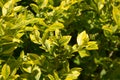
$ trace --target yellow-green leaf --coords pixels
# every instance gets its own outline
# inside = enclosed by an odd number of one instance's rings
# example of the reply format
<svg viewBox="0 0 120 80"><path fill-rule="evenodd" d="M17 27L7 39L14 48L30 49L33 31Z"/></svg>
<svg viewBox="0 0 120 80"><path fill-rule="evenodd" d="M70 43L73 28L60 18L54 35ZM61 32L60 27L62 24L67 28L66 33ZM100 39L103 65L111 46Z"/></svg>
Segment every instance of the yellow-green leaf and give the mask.
<svg viewBox="0 0 120 80"><path fill-rule="evenodd" d="M90 56L87 51L88 50L83 50L85 49L81 50L78 51L81 58L85 57Z"/></svg>
<svg viewBox="0 0 120 80"><path fill-rule="evenodd" d="M55 80L53 76L50 74L48 74L48 78L51 80Z"/></svg>
<svg viewBox="0 0 120 80"><path fill-rule="evenodd" d="M63 47L63 45L67 45L71 39L71 36L63 36L59 41Z"/></svg>
<svg viewBox="0 0 120 80"><path fill-rule="evenodd" d="M87 35L86 31L81 32L79 35L78 33L77 40L77 44L80 46L86 44L89 40L88 33Z"/></svg>
<svg viewBox="0 0 120 80"><path fill-rule="evenodd" d="M10 0L6 3L5 3L2 9L2 15L5 16L10 12L13 6L13 0Z"/></svg>
<svg viewBox="0 0 120 80"><path fill-rule="evenodd" d="M1 73L3 77L5 80L9 77L10 73L10 66L8 64L4 64L2 68L2 72Z"/></svg>
<svg viewBox="0 0 120 80"><path fill-rule="evenodd" d="M0 36L3 36L5 33L4 28L3 30L2 26L0 26Z"/></svg>
<svg viewBox="0 0 120 80"><path fill-rule="evenodd" d="M56 22L54 23L50 26L49 27L46 31L55 31L56 29L60 29L64 28L64 25L63 24L59 22Z"/></svg>
<svg viewBox="0 0 120 80"><path fill-rule="evenodd" d="M31 8L37 13L39 13L39 7L35 4L31 3L33 4L30 4Z"/></svg>
<svg viewBox="0 0 120 80"><path fill-rule="evenodd" d="M34 30L33 33L34 34L30 34L30 38L34 43L41 44L41 40L42 41L40 37L40 32L38 30Z"/></svg>
<svg viewBox="0 0 120 80"><path fill-rule="evenodd" d="M16 12L18 12L22 11L23 7L22 6L18 6L14 8L15 13Z"/></svg>
<svg viewBox="0 0 120 80"><path fill-rule="evenodd" d="M80 72L83 70L80 68L72 68L70 72L67 76L65 80L76 80L80 74Z"/></svg>
<svg viewBox="0 0 120 80"><path fill-rule="evenodd" d="M112 10L113 14L113 18L119 27L120 25L120 9L119 11L118 7L113 6L113 12Z"/></svg>
<svg viewBox="0 0 120 80"><path fill-rule="evenodd" d="M44 0L41 6L41 8L43 8L47 6L48 2L48 0Z"/></svg>
<svg viewBox="0 0 120 80"><path fill-rule="evenodd" d="M52 72L54 73L55 80L61 80L59 77L57 72L56 71Z"/></svg>
<svg viewBox="0 0 120 80"><path fill-rule="evenodd" d="M97 42L93 41L89 41L86 47L87 50L97 50L98 48Z"/></svg>

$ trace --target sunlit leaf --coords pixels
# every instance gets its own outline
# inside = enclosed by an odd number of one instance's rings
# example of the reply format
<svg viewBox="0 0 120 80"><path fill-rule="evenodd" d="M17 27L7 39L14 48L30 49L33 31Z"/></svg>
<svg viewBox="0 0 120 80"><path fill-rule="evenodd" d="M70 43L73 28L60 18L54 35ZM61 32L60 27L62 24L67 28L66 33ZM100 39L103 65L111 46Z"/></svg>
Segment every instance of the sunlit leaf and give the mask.
<svg viewBox="0 0 120 80"><path fill-rule="evenodd" d="M4 45L2 47L2 54L10 54L17 48L18 44L16 43L12 43Z"/></svg>
<svg viewBox="0 0 120 80"><path fill-rule="evenodd" d="M47 6L48 2L48 0L44 0L41 6L41 8L43 8Z"/></svg>
<svg viewBox="0 0 120 80"><path fill-rule="evenodd" d="M89 40L88 33L87 35L86 31L81 32L79 35L78 33L77 40L77 44L80 46L86 44Z"/></svg>
<svg viewBox="0 0 120 80"><path fill-rule="evenodd" d="M40 32L38 30L34 30L33 33L34 34L30 34L30 38L33 42L37 44L41 44L42 42L41 43Z"/></svg>
<svg viewBox="0 0 120 80"><path fill-rule="evenodd" d="M4 64L2 68L2 72L1 73L3 77L5 80L9 77L10 73L10 66L8 64Z"/></svg>
<svg viewBox="0 0 120 80"><path fill-rule="evenodd" d="M120 26L120 9L119 11L118 7L113 6L113 10L112 11L113 15L113 19L114 19L118 26Z"/></svg>
<svg viewBox="0 0 120 80"><path fill-rule="evenodd" d="M72 68L70 72L67 76L65 80L73 80L78 79L78 77L80 74L82 70L81 68Z"/></svg>
<svg viewBox="0 0 120 80"><path fill-rule="evenodd" d="M85 57L90 56L88 52L86 51L88 50L83 50L85 49L81 50L78 51L81 58Z"/></svg>
<svg viewBox="0 0 120 80"><path fill-rule="evenodd" d="M31 73L35 76L35 80L40 80L41 75L41 71L39 67L35 65L34 69L33 67L33 72Z"/></svg>
<svg viewBox="0 0 120 80"><path fill-rule="evenodd" d="M96 4L97 2L98 8L100 10L104 7L105 1L106 0L95 0Z"/></svg>
<svg viewBox="0 0 120 80"><path fill-rule="evenodd" d="M5 16L12 11L13 5L15 2L16 1L11 0L6 3L4 5L2 9L2 15Z"/></svg>
<svg viewBox="0 0 120 80"><path fill-rule="evenodd" d="M32 72L32 66L31 65L27 65L26 63L26 65L24 64L22 68L25 72L30 73ZM24 65L25 65L25 66L24 67Z"/></svg>
<svg viewBox="0 0 120 80"><path fill-rule="evenodd" d="M89 41L86 47L87 50L97 50L98 49L98 45L97 42L93 41Z"/></svg>
<svg viewBox="0 0 120 80"><path fill-rule="evenodd" d="M56 22L51 25L49 27L46 31L55 31L57 29L63 29L64 27L64 25L63 24L59 22Z"/></svg>
<svg viewBox="0 0 120 80"><path fill-rule="evenodd" d="M63 36L59 41L61 45L67 45L71 39L71 36Z"/></svg>
<svg viewBox="0 0 120 80"><path fill-rule="evenodd" d="M23 28L28 25L30 24L39 23L40 21L40 19L38 18L32 18L34 19L24 20L23 20L15 25L16 26L14 26L10 29L19 29Z"/></svg>
<svg viewBox="0 0 120 80"><path fill-rule="evenodd" d="M111 35L117 31L118 27L116 24L116 26L112 26L111 24L111 26L105 25L101 28L104 30L104 35L107 37L111 36Z"/></svg>
<svg viewBox="0 0 120 80"><path fill-rule="evenodd" d="M22 11L23 7L21 6L16 6L15 8L14 6L14 11L17 12L18 12Z"/></svg>
<svg viewBox="0 0 120 80"><path fill-rule="evenodd" d="M57 72L55 70L54 73L55 80L61 80L59 77Z"/></svg>
<svg viewBox="0 0 120 80"><path fill-rule="evenodd" d="M30 4L30 5L35 12L38 13L39 13L39 7L35 4L31 3L33 4Z"/></svg>
<svg viewBox="0 0 120 80"><path fill-rule="evenodd" d="M0 36L4 35L5 33L5 32L0 24Z"/></svg>
<svg viewBox="0 0 120 80"><path fill-rule="evenodd" d="M78 45L76 43L74 46L73 44L72 50L73 48L73 52L77 52L78 50Z"/></svg>
<svg viewBox="0 0 120 80"><path fill-rule="evenodd" d="M55 80L53 76L50 74L48 74L48 78L51 80Z"/></svg>

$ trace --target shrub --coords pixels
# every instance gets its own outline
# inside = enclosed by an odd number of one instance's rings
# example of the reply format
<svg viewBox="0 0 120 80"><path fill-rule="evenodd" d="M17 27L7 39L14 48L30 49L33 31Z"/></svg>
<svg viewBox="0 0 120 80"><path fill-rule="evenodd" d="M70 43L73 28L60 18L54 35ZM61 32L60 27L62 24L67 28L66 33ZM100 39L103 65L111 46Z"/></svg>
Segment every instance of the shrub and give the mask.
<svg viewBox="0 0 120 80"><path fill-rule="evenodd" d="M0 79L3 80L75 80L79 79L84 80L107 80L120 79L119 70L119 56L120 58L119 52L120 44L119 37L120 32L119 23L120 19L119 0L1 0L0 3L0 61Z"/></svg>

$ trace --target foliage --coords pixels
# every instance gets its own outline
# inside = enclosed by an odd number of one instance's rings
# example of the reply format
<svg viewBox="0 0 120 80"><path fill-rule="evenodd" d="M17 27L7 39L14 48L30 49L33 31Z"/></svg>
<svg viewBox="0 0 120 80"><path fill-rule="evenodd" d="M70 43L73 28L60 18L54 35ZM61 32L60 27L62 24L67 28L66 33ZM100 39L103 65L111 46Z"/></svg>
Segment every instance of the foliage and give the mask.
<svg viewBox="0 0 120 80"><path fill-rule="evenodd" d="M119 39L120 33L120 9L119 11L120 5L120 0L0 0L0 80L107 80L120 79L119 69L120 63L119 55L120 43Z"/></svg>

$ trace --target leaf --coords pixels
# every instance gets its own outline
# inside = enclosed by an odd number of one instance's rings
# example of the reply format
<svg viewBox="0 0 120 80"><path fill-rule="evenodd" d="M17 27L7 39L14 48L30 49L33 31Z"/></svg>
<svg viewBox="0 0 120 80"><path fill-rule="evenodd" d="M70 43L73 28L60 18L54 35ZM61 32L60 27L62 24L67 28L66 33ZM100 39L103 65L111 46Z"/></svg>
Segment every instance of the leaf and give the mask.
<svg viewBox="0 0 120 80"><path fill-rule="evenodd" d="M59 41L62 46L67 45L71 39L71 36L63 36Z"/></svg>
<svg viewBox="0 0 120 80"><path fill-rule="evenodd" d="M100 78L101 78L107 73L105 69L102 69L100 73Z"/></svg>
<svg viewBox="0 0 120 80"><path fill-rule="evenodd" d="M43 8L47 6L48 2L48 0L44 0L41 6L41 8Z"/></svg>
<svg viewBox="0 0 120 80"><path fill-rule="evenodd" d="M77 79L80 74L80 70L81 71L83 70L80 68L72 68L70 72L70 74L69 72L65 80L73 80Z"/></svg>
<svg viewBox="0 0 120 80"><path fill-rule="evenodd" d="M111 35L117 31L118 27L116 24L116 26L112 26L111 24L111 26L105 25L101 28L104 30L104 34L106 37L110 37Z"/></svg>
<svg viewBox="0 0 120 80"><path fill-rule="evenodd" d="M82 49L84 50L79 50L78 52L81 58L85 57L90 56L87 51L87 50Z"/></svg>
<svg viewBox="0 0 120 80"><path fill-rule="evenodd" d="M50 25L46 31L55 31L57 29L63 29L64 27L64 25L63 24L59 22L57 22L53 23L51 26Z"/></svg>
<svg viewBox="0 0 120 80"><path fill-rule="evenodd" d="M23 20L21 21L11 28L12 29L17 29L26 28L24 27L30 24L39 23L41 19L39 18L34 18L27 20Z"/></svg>
<svg viewBox="0 0 120 80"><path fill-rule="evenodd" d="M5 33L5 31L4 31L2 26L0 24L0 36L3 36Z"/></svg>
<svg viewBox="0 0 120 80"><path fill-rule="evenodd" d="M55 80L53 76L50 74L48 74L48 78L51 80Z"/></svg>
<svg viewBox="0 0 120 80"><path fill-rule="evenodd" d="M86 31L81 32L79 35L78 33L77 40L77 44L80 46L86 44L89 40L88 33L87 35Z"/></svg>
<svg viewBox="0 0 120 80"><path fill-rule="evenodd" d="M13 38L13 42L16 43L16 42L19 43L21 42L21 40L16 38Z"/></svg>
<svg viewBox="0 0 120 80"><path fill-rule="evenodd" d="M6 3L4 5L2 9L2 15L5 16L12 11L14 1L12 0L11 0Z"/></svg>
<svg viewBox="0 0 120 80"><path fill-rule="evenodd" d="M3 5L3 4L4 3L0 2L0 6L2 9Z"/></svg>
<svg viewBox="0 0 120 80"><path fill-rule="evenodd" d="M13 10L16 12L18 12L22 11L23 7L21 6L16 6L16 8L15 6Z"/></svg>
<svg viewBox="0 0 120 80"><path fill-rule="evenodd" d="M16 35L16 39L17 37L18 39L22 37L24 34L25 33L17 33Z"/></svg>
<svg viewBox="0 0 120 80"><path fill-rule="evenodd" d="M98 0L100 1L97 0L96 2L98 5L98 9L100 10L104 7L105 1L106 0Z"/></svg>
<svg viewBox="0 0 120 80"><path fill-rule="evenodd" d="M4 45L2 47L2 54L10 54L17 48L18 44L16 43L12 43Z"/></svg>
<svg viewBox="0 0 120 80"><path fill-rule="evenodd" d="M27 65L26 63L26 65L24 64L22 68L25 72L30 73L32 72L32 66L31 65Z"/></svg>
<svg viewBox="0 0 120 80"><path fill-rule="evenodd" d="M52 72L54 73L55 80L61 80L59 77L57 72L56 71Z"/></svg>
<svg viewBox="0 0 120 80"><path fill-rule="evenodd" d="M56 29L55 32L55 36L58 40L61 36L61 33L59 29Z"/></svg>
<svg viewBox="0 0 120 80"><path fill-rule="evenodd" d="M46 40L45 42L45 46L48 51L51 51L52 42L50 40Z"/></svg>
<svg viewBox="0 0 120 80"><path fill-rule="evenodd" d="M10 73L10 66L6 64L4 64L2 68L2 72L1 73L3 77L5 80L9 77Z"/></svg>
<svg viewBox="0 0 120 80"><path fill-rule="evenodd" d="M31 41L32 41L37 44L41 44L42 42L41 38L40 37L40 32L38 30L34 30L32 35L31 33L30 36Z"/></svg>
<svg viewBox="0 0 120 80"><path fill-rule="evenodd" d="M113 15L113 19L114 19L118 26L120 26L120 11L117 7L113 6L113 10L112 11Z"/></svg>
<svg viewBox="0 0 120 80"><path fill-rule="evenodd" d="M106 25L105 24L102 28L102 29L110 32L111 34L112 32L112 30L110 29L111 28Z"/></svg>
<svg viewBox="0 0 120 80"><path fill-rule="evenodd" d="M33 4L30 4L31 8L37 13L39 14L39 7L35 4L31 3Z"/></svg>
<svg viewBox="0 0 120 80"><path fill-rule="evenodd" d="M72 50L73 48L73 53L78 51L78 45L76 44L74 46L73 44Z"/></svg>
<svg viewBox="0 0 120 80"><path fill-rule="evenodd" d="M40 80L41 75L41 71L39 67L35 65L35 68L34 66L32 74L34 75L35 79L36 80Z"/></svg>
<svg viewBox="0 0 120 80"><path fill-rule="evenodd" d="M87 50L97 50L98 48L97 42L93 41L89 41L86 47Z"/></svg>

